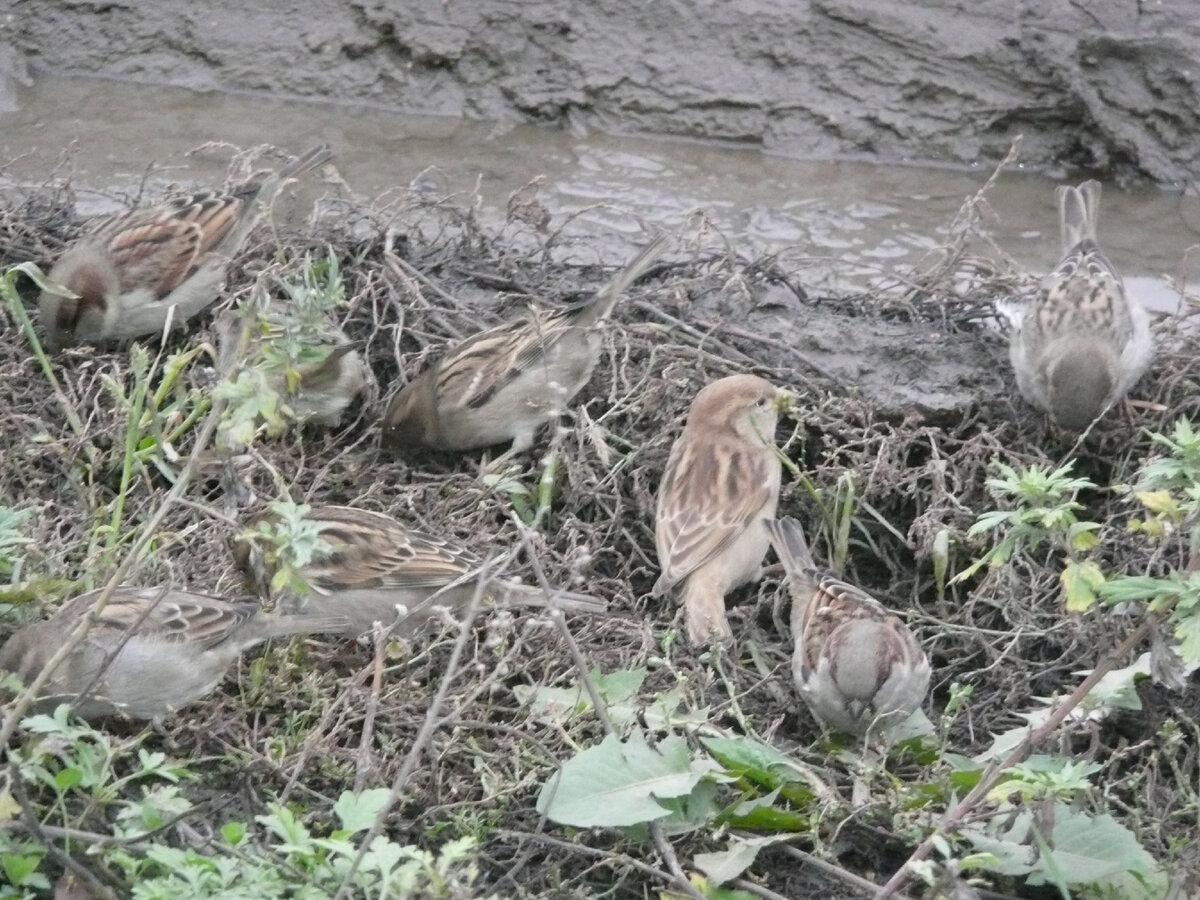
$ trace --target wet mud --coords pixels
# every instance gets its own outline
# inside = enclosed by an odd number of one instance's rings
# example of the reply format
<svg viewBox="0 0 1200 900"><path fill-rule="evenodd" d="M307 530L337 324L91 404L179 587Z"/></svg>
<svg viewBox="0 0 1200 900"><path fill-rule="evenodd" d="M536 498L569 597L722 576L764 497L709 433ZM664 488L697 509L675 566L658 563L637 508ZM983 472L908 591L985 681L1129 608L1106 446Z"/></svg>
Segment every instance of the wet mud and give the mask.
<svg viewBox="0 0 1200 900"><path fill-rule="evenodd" d="M426 3L392 0L331 4L310 0L248 6L227 0L193 3L46 3L13 0L1 31L11 45L0 71L18 78L29 69L91 75L207 90L254 92L377 106L413 113L746 142L779 154L808 158L846 156L991 165L1003 157L1017 133L1025 136L1024 162L1050 170L1080 168L1179 183L1200 163L1200 84L1190 73L1197 70L1200 24L1189 4L1110 1L1082 4L1016 3L994 0L965 4L943 0L820 0L783 4L746 0L737 3L514 0Z"/></svg>

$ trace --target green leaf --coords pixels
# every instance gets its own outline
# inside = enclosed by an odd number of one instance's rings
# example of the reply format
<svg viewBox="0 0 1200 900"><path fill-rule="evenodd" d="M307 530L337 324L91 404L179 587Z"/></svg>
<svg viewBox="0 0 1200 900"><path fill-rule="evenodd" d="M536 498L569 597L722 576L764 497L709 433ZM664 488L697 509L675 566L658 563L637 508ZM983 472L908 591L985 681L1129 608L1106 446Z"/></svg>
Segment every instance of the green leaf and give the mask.
<svg viewBox="0 0 1200 900"><path fill-rule="evenodd" d="M375 788L356 793L345 790L334 805L334 812L346 832L353 834L370 828L387 802L390 792L388 788Z"/></svg>
<svg viewBox="0 0 1200 900"><path fill-rule="evenodd" d="M718 824L725 824L737 828L762 831L779 832L807 833L811 828L811 820L808 815L777 807L775 803L782 791L774 790L765 795L753 797L736 802L724 811L717 819Z"/></svg>
<svg viewBox="0 0 1200 900"><path fill-rule="evenodd" d="M1175 630L1175 636L1179 642L1178 652L1185 664L1193 665L1200 661L1200 616L1193 615L1176 623Z"/></svg>
<svg viewBox="0 0 1200 900"><path fill-rule="evenodd" d="M1007 511L990 511L980 515L968 531L967 536L974 537L994 529L1014 518L1014 514Z"/></svg>
<svg viewBox="0 0 1200 900"><path fill-rule="evenodd" d="M1119 895L1125 900L1156 896L1145 889L1124 893L1141 882L1125 877L1135 873L1153 882L1163 875L1153 858L1139 843L1133 833L1108 815L1093 816L1072 810L1067 803L1055 803L1053 836L1050 842L1055 874L1069 884L1121 884L1123 892ZM1045 883L1051 874L1047 861L1042 858L1030 874L1029 883L1036 885Z"/></svg>
<svg viewBox="0 0 1200 900"><path fill-rule="evenodd" d="M1097 588L1098 595L1107 603L1111 605L1130 602L1146 602L1159 598L1178 594L1182 588L1182 583L1177 575L1167 578L1156 578L1148 576L1130 576L1116 575Z"/></svg>
<svg viewBox="0 0 1200 900"><path fill-rule="evenodd" d="M16 817L21 811L20 806L13 797L9 790L0 791L0 823L10 821Z"/></svg>
<svg viewBox="0 0 1200 900"><path fill-rule="evenodd" d="M700 742L730 773L771 790L777 790L792 803L807 806L818 796L827 796L830 791L815 771L771 746L746 737L701 736Z"/></svg>
<svg viewBox="0 0 1200 900"><path fill-rule="evenodd" d="M717 798L718 784L710 779L703 779L697 783L689 794L675 798L657 798L659 803L668 810L669 815L656 820L664 835L671 836L689 833L715 820L720 810ZM642 840L646 840L649 834L643 833L646 826L642 824L626 830L633 836Z"/></svg>
<svg viewBox="0 0 1200 900"><path fill-rule="evenodd" d="M0 863L9 884L17 887L32 886L28 884L30 878L34 875L41 861L41 855L6 853L0 855Z"/></svg>
<svg viewBox="0 0 1200 900"><path fill-rule="evenodd" d="M247 827L245 823L235 822L228 822L221 826L220 833L223 841L232 847L238 847L246 837L247 833Z"/></svg>
<svg viewBox="0 0 1200 900"><path fill-rule="evenodd" d="M700 780L717 775L717 767L708 759L693 760L685 740L678 735L670 735L651 748L641 733L636 730L625 743L610 734L598 745L585 750L565 763L557 777L551 777L543 787L537 802L537 810L557 822L578 827L625 827L661 819L671 813L656 798L674 798L689 795Z"/></svg>
<svg viewBox="0 0 1200 900"><path fill-rule="evenodd" d="M987 870L1006 876L1022 876L1028 874L1036 864L1035 852L1025 841L1031 816L1028 812L1021 812L1014 817L1010 827L995 835L989 833L981 826L964 826L959 833L977 852L991 855L990 864L986 866Z"/></svg>
<svg viewBox="0 0 1200 900"><path fill-rule="evenodd" d="M30 278L41 291L52 293L62 297L75 298L79 296L63 286L51 281L34 262L24 262L13 266L6 270L6 277L15 272L19 272Z"/></svg>

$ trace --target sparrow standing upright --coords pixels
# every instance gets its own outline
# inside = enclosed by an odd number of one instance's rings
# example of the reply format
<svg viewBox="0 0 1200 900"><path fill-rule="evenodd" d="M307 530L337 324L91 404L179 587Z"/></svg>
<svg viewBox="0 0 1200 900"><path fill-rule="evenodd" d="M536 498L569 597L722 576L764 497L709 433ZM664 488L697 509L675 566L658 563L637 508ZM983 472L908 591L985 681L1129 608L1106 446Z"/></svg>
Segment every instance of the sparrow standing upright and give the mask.
<svg viewBox="0 0 1200 900"><path fill-rule="evenodd" d="M413 635L441 606L458 612L468 607L474 596L482 560L464 547L406 526L387 514L342 506L310 508L305 517L316 524L327 549L319 549L296 572L305 585L299 596L280 596L282 612L343 616L347 621L344 633L356 635L370 632L375 622L391 627L395 636ZM280 566L265 531L275 519L274 513L265 513L248 522L250 526L232 545L235 564L245 577L246 589L266 599L273 595L271 584ZM555 607L570 612L600 613L608 609L605 602L589 596L563 592L546 593L537 588L489 578L484 588L484 597L499 606Z"/></svg>
<svg viewBox="0 0 1200 900"><path fill-rule="evenodd" d="M667 247L666 236L652 242L588 302L565 310L531 311L530 315L474 335L451 349L397 392L383 415L383 444L392 449L424 448L452 451L471 450L511 441L511 452L518 453L531 447L537 430L560 414L564 407L588 383L602 348L601 328L621 294L652 265Z"/></svg>
<svg viewBox="0 0 1200 900"><path fill-rule="evenodd" d="M95 343L128 339L162 332L168 320L177 328L216 300L225 281L228 265L259 219L264 201L269 202L285 181L326 163L333 155L323 144L265 176L250 180L229 194L202 192L149 208L137 209L104 218L63 254L48 273L49 280L75 293L77 299L43 290L39 300L39 315L49 349L80 342Z"/></svg>
<svg viewBox="0 0 1200 900"><path fill-rule="evenodd" d="M38 704L39 709L49 709L68 701L78 716L88 719L121 713L138 718L157 718L209 694L222 679L230 666L246 649L271 638L323 632L338 633L345 627L345 619L335 616L277 616L264 614L257 603L234 603L204 595L168 589L123 586L116 589L85 636L43 685ZM0 648L0 669L15 673L28 684L45 666L84 617L90 614L104 590L94 590L67 602L48 619L17 630Z"/></svg>
<svg viewBox="0 0 1200 900"><path fill-rule="evenodd" d="M1063 258L1045 281L1037 299L1024 314L1011 338L1010 353L1019 389L1028 401L1049 413L1060 426L1077 431L1084 429L1110 404L1124 397L1150 364L1154 351L1148 315L1139 302L1126 294L1122 279L1095 240L1101 185L1092 179L1078 187L1060 186L1058 192Z"/></svg>
<svg viewBox="0 0 1200 900"><path fill-rule="evenodd" d="M733 637L725 614L724 597L728 591L761 577L761 563L770 542L762 520L775 516L783 468L773 441L780 410L788 404L788 395L758 376L743 374L723 378L701 389L692 403L684 431L673 446L662 481L657 510L656 546L662 573L652 591L657 596L678 589L684 606L689 639L698 646L714 638L724 641Z"/></svg>
<svg viewBox="0 0 1200 900"><path fill-rule="evenodd" d="M827 725L861 737L872 729L886 729L903 721L920 706L927 692L931 672L927 656L909 629L872 596L830 573L817 571L798 521L791 518L767 521L771 541L785 568L792 597L791 628L794 641L793 674L797 689L815 715Z"/></svg>

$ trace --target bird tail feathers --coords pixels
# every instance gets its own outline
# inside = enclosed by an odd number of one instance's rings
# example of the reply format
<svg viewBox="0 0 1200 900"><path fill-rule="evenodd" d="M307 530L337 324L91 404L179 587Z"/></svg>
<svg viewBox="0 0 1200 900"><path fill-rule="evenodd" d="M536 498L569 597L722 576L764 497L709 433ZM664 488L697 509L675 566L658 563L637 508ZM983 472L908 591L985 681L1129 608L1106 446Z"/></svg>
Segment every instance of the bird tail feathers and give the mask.
<svg viewBox="0 0 1200 900"><path fill-rule="evenodd" d="M768 531L772 543L788 575L802 576L806 572L816 567L799 522L794 518L786 517L781 519L765 519L764 523Z"/></svg>
<svg viewBox="0 0 1200 900"><path fill-rule="evenodd" d="M1101 188L1100 182L1094 180L1088 180L1077 187L1069 186L1058 187L1061 237L1064 254L1082 241L1087 239L1096 240L1096 234Z"/></svg>
<svg viewBox="0 0 1200 900"><path fill-rule="evenodd" d="M668 247L669 239L667 235L661 235L644 248L635 259L619 272L602 288L598 291L595 297L577 312L574 324L585 326L601 322L609 316L616 302L626 289L646 272Z"/></svg>

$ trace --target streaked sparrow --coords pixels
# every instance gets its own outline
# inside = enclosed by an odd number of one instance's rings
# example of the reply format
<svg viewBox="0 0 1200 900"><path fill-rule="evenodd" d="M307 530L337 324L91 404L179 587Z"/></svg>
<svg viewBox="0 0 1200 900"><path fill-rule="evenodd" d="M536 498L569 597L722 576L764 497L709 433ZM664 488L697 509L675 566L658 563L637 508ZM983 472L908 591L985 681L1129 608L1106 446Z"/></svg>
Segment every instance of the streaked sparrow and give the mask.
<svg viewBox="0 0 1200 900"><path fill-rule="evenodd" d="M48 278L77 295L76 299L43 290L38 304L46 345L51 349L80 342L97 343L134 338L161 332L169 319L178 328L215 301L222 289L229 263L257 222L265 202L269 203L285 181L326 163L333 156L327 146L318 146L264 177L255 178L228 194L206 191L148 208L138 209L103 218L88 233L64 252L48 273Z"/></svg>
<svg viewBox="0 0 1200 900"><path fill-rule="evenodd" d="M377 620L398 636L413 634L442 607L456 612L467 608L474 596L482 560L464 547L407 526L387 514L343 506L309 508L305 518L315 524L324 548L318 547L307 562L295 567L302 584L297 593L274 591L272 584L281 568L278 550L271 540L277 515L269 512L255 517L233 546L234 563L244 575L246 588L265 599L277 593L283 612L343 616L349 623L343 632L355 635L370 632ZM549 597L539 588L489 578L483 598L498 607L551 607L570 612L603 613L608 607L604 601L585 595L555 591Z"/></svg>
<svg viewBox="0 0 1200 900"><path fill-rule="evenodd" d="M1155 353L1147 312L1137 300L1127 295L1121 277L1095 240L1101 185L1092 179L1078 187L1060 186L1058 192L1063 258L1047 277L1035 302L1026 310L1011 338L1010 353L1019 389L1028 401L1049 413L1060 426L1076 431L1083 430L1112 403L1124 397L1145 371Z"/></svg>
<svg viewBox="0 0 1200 900"><path fill-rule="evenodd" d="M689 638L697 646L714 639L725 641L733 637L725 613L724 597L730 590L761 577L761 564L770 542L762 520L775 516L783 469L773 440L779 413L789 403L789 395L758 376L744 374L726 377L704 387L692 401L685 428L672 447L662 482L657 506L656 545L662 573L653 590L655 596L677 590L684 607Z"/></svg>
<svg viewBox="0 0 1200 900"><path fill-rule="evenodd" d="M417 447L453 451L481 448L511 441L511 453L527 451L540 427L557 417L573 397L588 383L602 348L601 328L621 294L654 263L667 247L667 237L660 237L650 244L590 300L581 305L562 310L532 311L528 316L476 334L448 350L440 359L402 387L390 402L382 419L384 446L399 450Z"/></svg>
<svg viewBox="0 0 1200 900"><path fill-rule="evenodd" d="M334 616L281 616L264 614L257 603L235 603L204 595L170 589L124 586L117 588L85 636L45 683L39 696L38 709L49 709L68 701L77 715L89 719L120 713L139 718L157 718L205 696L214 689L234 661L247 649L270 638L324 632L339 633L345 626L344 619ZM17 630L0 649L0 668L15 673L28 684L45 666L82 619L91 613L103 590L94 590L68 601L48 619Z"/></svg>
<svg viewBox="0 0 1200 900"><path fill-rule="evenodd" d="M870 730L885 730L902 722L923 703L932 673L925 652L909 629L870 594L834 575L816 569L799 523L791 518L767 521L772 543L785 568L792 596L791 627L794 641L793 674L798 691L818 718L831 727L862 737Z"/></svg>

